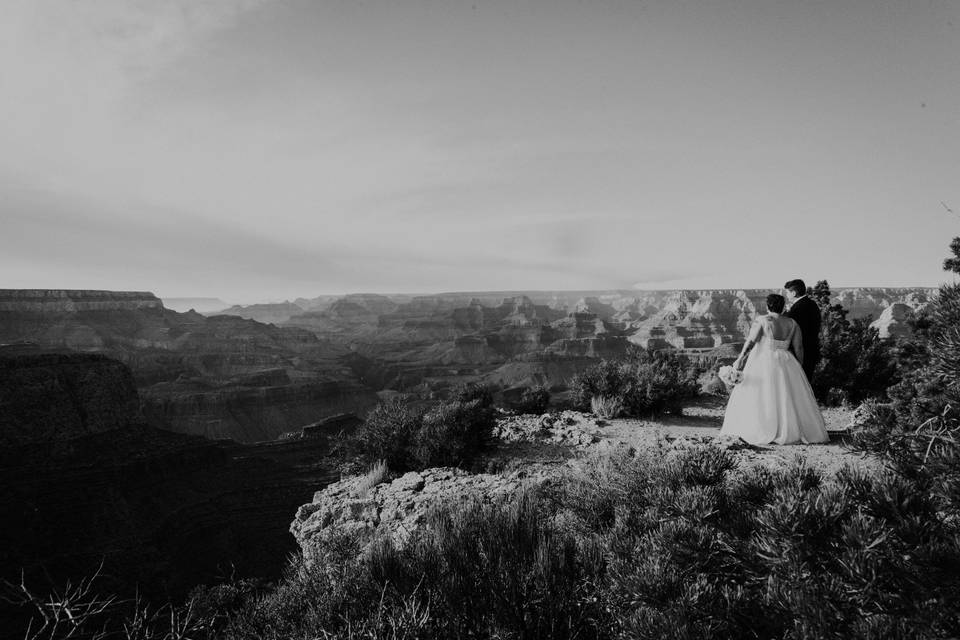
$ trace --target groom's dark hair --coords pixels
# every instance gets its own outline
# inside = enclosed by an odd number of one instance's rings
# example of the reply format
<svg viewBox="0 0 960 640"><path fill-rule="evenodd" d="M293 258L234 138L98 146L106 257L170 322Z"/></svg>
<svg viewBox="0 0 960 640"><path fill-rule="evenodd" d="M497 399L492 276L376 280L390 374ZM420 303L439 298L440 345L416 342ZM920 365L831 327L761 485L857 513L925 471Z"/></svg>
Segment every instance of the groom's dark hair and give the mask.
<svg viewBox="0 0 960 640"><path fill-rule="evenodd" d="M766 304L768 311L775 313L781 313L785 306L785 298L778 294L769 294L766 299Z"/></svg>
<svg viewBox="0 0 960 640"><path fill-rule="evenodd" d="M798 296L802 296L806 294L806 286L803 280L799 279L794 279L785 283L784 288L793 292Z"/></svg>

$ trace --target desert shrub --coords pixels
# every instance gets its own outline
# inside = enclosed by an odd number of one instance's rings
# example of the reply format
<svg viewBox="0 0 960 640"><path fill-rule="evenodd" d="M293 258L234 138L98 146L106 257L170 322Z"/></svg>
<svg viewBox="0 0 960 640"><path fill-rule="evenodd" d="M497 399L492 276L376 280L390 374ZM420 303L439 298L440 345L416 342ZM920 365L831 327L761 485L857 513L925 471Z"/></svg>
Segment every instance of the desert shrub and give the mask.
<svg viewBox="0 0 960 640"><path fill-rule="evenodd" d="M377 588L360 553L360 548L355 539L347 535L325 539L315 562L307 563L301 555L293 557L287 567L283 577L273 588L251 595L239 606L234 606L227 614L229 621L217 636L229 640L250 640L266 638L324 637L327 632L365 620L379 599Z"/></svg>
<svg viewBox="0 0 960 640"><path fill-rule="evenodd" d="M492 406L484 403L483 397L465 402L455 401L441 404L425 414L420 427L414 436L411 445L411 455L418 469L434 466L463 465L472 459L487 446L496 425L496 415Z"/></svg>
<svg viewBox="0 0 960 640"><path fill-rule="evenodd" d="M476 383L466 383L468 384L459 385L453 389L450 399L452 402L467 403L475 401L479 402L480 406L487 407L492 407L494 404L494 396L495 390L490 384Z"/></svg>
<svg viewBox="0 0 960 640"><path fill-rule="evenodd" d="M409 470L413 464L411 449L416 436L423 424L423 411L404 400L392 400L380 404L371 411L364 423L357 431L354 438L356 447L361 455L372 460L384 460L389 468L399 471Z"/></svg>
<svg viewBox="0 0 960 640"><path fill-rule="evenodd" d="M535 387L524 389L519 400L513 408L518 412L524 414L543 414L548 410L551 398L550 392L543 386L535 386Z"/></svg>
<svg viewBox="0 0 960 640"><path fill-rule="evenodd" d="M609 419L618 417L622 414L624 409L621 397L617 396L605 396L601 395L592 397L590 401L590 409L592 413L598 417L605 419Z"/></svg>
<svg viewBox="0 0 960 640"><path fill-rule="evenodd" d="M471 400L455 400L439 403L427 411L404 401L396 400L380 404L370 413L365 423L356 433L351 445L343 447L344 455L353 455L370 465L381 459L392 470L402 472L434 466L466 466L487 447L496 424L496 413L487 393L476 393ZM455 397L472 397L467 393Z"/></svg>
<svg viewBox="0 0 960 640"><path fill-rule="evenodd" d="M525 492L505 503L495 504L474 503L436 513L430 524L401 552L385 545L371 559L371 571L380 584L387 584L399 600L414 594L432 608L431 614L446 621L448 637L496 637L563 638L598 635L597 623L602 614L599 606L586 597L593 582L601 575L604 559L596 549L553 526L544 502L535 492Z"/></svg>
<svg viewBox="0 0 960 640"><path fill-rule="evenodd" d="M662 450L602 465L586 483L582 476L565 488L559 504L582 520L590 532L601 533L609 563L600 599L612 609L613 638L856 637L932 638L955 634L960 624L960 608L956 595L960 550L949 512L897 473L869 475L847 469L833 478L798 462L782 470L757 466L738 471L730 454L714 447L697 447L665 454Z"/></svg>
<svg viewBox="0 0 960 640"><path fill-rule="evenodd" d="M590 410L593 398L600 397L619 400L623 407L623 414L634 417L679 410L685 400L699 394L698 373L696 364L686 357L668 352L654 352L637 350L621 361L604 360L574 377L571 385L575 404L582 410Z"/></svg>
<svg viewBox="0 0 960 640"><path fill-rule="evenodd" d="M193 596L180 606L170 602L154 605L137 595L131 598L120 598L103 589L100 569L91 575L60 585L48 584L42 591L22 580L18 584L0 580L0 600L19 609L21 614L3 618L0 633L4 637L46 640L88 639L99 640L174 640L210 637L226 623L233 611L230 606L242 602L255 583L249 581L238 581L229 586L220 586L209 589L212 596L205 599ZM215 600L229 605L212 607L207 605Z"/></svg>

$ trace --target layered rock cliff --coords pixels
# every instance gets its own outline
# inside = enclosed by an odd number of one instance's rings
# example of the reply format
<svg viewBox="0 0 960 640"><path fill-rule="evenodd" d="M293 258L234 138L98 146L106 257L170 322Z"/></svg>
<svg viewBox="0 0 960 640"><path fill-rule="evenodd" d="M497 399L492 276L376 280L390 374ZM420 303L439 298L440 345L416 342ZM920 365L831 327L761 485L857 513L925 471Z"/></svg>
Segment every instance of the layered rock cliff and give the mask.
<svg viewBox="0 0 960 640"><path fill-rule="evenodd" d="M163 303L150 292L124 292L93 290L66 290L0 289L0 311L13 312L30 312L50 314L69 313L84 311L112 311L125 310L130 311L151 310L159 312L163 310Z"/></svg>
<svg viewBox="0 0 960 640"><path fill-rule="evenodd" d="M297 327L280 327L228 315L205 316L194 312L180 313L166 309L154 295L140 292L0 290L0 343L32 343L44 348L64 349L105 354L130 366L151 424L187 433L249 441L269 440L298 427L344 410L363 412L377 403L374 392L358 382L352 370L339 361L349 350Z"/></svg>
<svg viewBox="0 0 960 640"><path fill-rule="evenodd" d="M365 383L375 388L422 392L442 388L466 379L481 379L506 385L544 384L562 389L576 372L601 358L618 357L633 343L647 349L676 349L694 353L733 349L740 344L754 319L765 312L765 299L770 290L699 290L447 293L430 296L349 296L325 304L323 310L293 316L284 324L308 329L319 337L350 346L351 355L345 360ZM879 316L896 305L905 305L914 311L921 309L935 291L928 289L848 289L836 289L833 302L848 306L851 318ZM891 311L897 318L883 321L883 335L898 335L908 330L903 311Z"/></svg>

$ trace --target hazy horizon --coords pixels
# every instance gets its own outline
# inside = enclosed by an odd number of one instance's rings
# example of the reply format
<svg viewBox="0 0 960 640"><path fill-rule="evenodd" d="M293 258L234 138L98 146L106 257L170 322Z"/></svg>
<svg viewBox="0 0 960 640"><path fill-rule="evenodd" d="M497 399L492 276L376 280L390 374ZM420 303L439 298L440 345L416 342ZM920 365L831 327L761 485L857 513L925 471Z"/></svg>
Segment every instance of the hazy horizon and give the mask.
<svg viewBox="0 0 960 640"><path fill-rule="evenodd" d="M960 188L960 4L946 0L907 4L895 2L688 1L372 2L289 0L10 0L0 32L0 288L150 290L160 297L214 297L240 304L356 291L401 292L652 289L777 288L786 278L827 279L836 287L933 287L952 277L939 269L951 238L959 234Z"/></svg>
<svg viewBox="0 0 960 640"><path fill-rule="evenodd" d="M323 293L297 296L281 299L252 299L244 301L229 300L217 295L196 296L163 295L153 292L160 300L186 300L197 299L219 300L231 306L249 306L255 304L273 304L294 303L297 299L308 300L325 297L341 297L357 295L377 295L401 297L412 296L477 295L505 294L550 293L566 294L583 293L645 292L683 290L694 291L699 290L768 291L779 292L781 287L764 287L714 287L706 288L688 287L666 288L661 287L639 288L632 287L622 288L576 289L531 289L509 290L461 290L384 292L380 291L349 291L338 293ZM854 289L935 289L938 287L914 286L892 287L877 286L836 285L830 283L831 291ZM809 287L813 286L816 282L810 282Z"/></svg>

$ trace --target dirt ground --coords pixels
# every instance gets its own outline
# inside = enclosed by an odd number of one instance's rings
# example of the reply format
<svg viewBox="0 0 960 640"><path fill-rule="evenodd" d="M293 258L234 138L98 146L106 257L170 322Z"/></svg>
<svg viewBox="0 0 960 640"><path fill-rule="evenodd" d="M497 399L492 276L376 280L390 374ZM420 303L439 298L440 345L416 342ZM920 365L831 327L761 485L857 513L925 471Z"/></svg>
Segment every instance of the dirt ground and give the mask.
<svg viewBox="0 0 960 640"><path fill-rule="evenodd" d="M619 446L631 447L638 451L658 446L658 440L676 446L714 442L735 454L742 465L761 464L776 467L790 465L799 457L805 464L831 474L847 465L864 469L876 469L880 464L877 459L849 451L845 444L848 440L848 427L855 412L845 408L822 408L831 440L823 444L754 446L730 437L719 437L727 399L713 396L703 396L686 405L681 414L660 416L649 420L625 419L604 420L587 413L567 411L555 416L527 415L503 418L497 446L478 464L478 469L489 472L539 469L545 471L567 467L576 459Z"/></svg>
<svg viewBox="0 0 960 640"><path fill-rule="evenodd" d="M694 441L707 441L718 437L726 402L726 398L704 397L686 406L681 415L662 416L652 420L618 419L603 421L597 431L601 439L616 443L625 443L638 449L651 445L659 438L675 441L681 438ZM874 459L850 452L845 447L847 429L854 411L846 408L824 408L823 414L832 440L826 444L771 445L760 447L751 446L741 442L744 448L737 447L737 452L742 461L750 464L787 465L797 457L803 458L807 464L831 473L846 465L875 467L877 463Z"/></svg>

